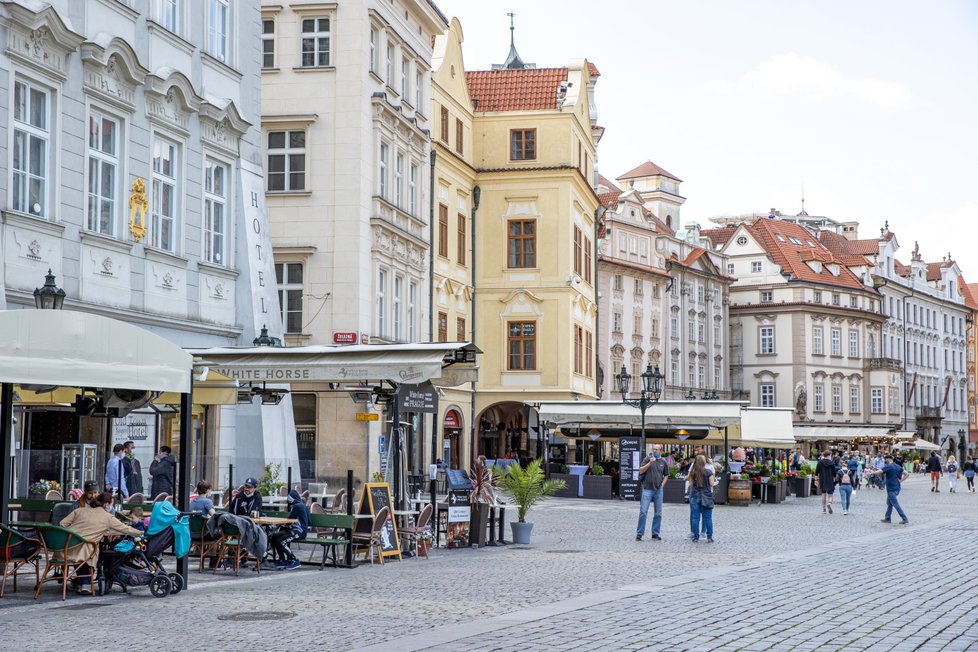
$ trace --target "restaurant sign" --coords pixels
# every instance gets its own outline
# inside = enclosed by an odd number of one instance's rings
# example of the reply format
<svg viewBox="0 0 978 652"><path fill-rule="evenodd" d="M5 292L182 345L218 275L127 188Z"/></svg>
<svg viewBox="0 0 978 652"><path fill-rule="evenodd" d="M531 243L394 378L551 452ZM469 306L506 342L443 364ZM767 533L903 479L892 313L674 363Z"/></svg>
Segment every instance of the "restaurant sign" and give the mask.
<svg viewBox="0 0 978 652"><path fill-rule="evenodd" d="M401 385L397 390L398 409L403 412L424 413L437 413L438 397L437 389L429 381L416 385Z"/></svg>

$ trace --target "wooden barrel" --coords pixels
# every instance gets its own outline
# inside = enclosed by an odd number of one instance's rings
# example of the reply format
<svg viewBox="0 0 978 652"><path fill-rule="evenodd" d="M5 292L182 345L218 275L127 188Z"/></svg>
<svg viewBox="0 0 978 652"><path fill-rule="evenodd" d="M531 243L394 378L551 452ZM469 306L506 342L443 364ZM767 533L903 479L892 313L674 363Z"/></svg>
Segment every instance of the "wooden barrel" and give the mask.
<svg viewBox="0 0 978 652"><path fill-rule="evenodd" d="M730 479L728 487L728 505L748 506L751 501L751 484L749 480L739 479Z"/></svg>

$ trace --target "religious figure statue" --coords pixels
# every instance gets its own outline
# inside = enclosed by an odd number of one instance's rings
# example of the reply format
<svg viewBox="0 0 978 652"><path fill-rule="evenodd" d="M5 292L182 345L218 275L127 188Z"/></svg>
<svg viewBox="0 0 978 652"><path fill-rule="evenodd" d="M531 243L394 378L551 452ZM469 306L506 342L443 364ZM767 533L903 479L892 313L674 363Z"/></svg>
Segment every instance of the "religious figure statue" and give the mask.
<svg viewBox="0 0 978 652"><path fill-rule="evenodd" d="M145 182L142 178L136 177L132 183L129 201L130 213L130 220L129 229L135 241L138 242L146 235L146 216L149 206L146 195Z"/></svg>
<svg viewBox="0 0 978 652"><path fill-rule="evenodd" d="M795 412L796 416L803 419L803 418L807 417L807 391L804 383L798 382L795 387Z"/></svg>

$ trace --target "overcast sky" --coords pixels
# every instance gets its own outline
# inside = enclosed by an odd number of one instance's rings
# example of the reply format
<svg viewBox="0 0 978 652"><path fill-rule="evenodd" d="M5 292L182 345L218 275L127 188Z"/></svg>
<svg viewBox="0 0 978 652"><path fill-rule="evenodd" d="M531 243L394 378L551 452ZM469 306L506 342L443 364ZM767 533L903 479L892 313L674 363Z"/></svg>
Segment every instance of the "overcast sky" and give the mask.
<svg viewBox="0 0 978 652"><path fill-rule="evenodd" d="M587 57L602 72L596 91L599 124L607 128L598 150L600 172L611 180L649 158L684 181L682 218L706 225L710 216L768 211L772 206L791 214L799 212L803 184L808 214L860 221L860 237L874 237L887 219L902 246L898 257L907 262L916 239L926 260L935 261L950 253L961 265L969 282L978 282L978 195L978 1L940 0L925 3L900 0L632 0L512 0L508 1L434 0L447 16L460 18L465 36L464 50L466 69L484 69L505 59L509 46L508 11L516 12L516 46L523 60L541 67L563 67L570 58Z"/></svg>

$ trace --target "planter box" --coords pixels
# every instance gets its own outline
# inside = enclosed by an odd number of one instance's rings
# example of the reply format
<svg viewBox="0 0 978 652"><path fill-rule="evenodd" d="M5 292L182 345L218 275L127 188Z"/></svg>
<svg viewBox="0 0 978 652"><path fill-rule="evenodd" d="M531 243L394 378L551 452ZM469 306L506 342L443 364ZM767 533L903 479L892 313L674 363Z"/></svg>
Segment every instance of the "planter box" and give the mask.
<svg viewBox="0 0 978 652"><path fill-rule="evenodd" d="M578 476L570 474L551 474L550 478L556 480L563 480L566 484L565 488L553 494L558 497L578 497Z"/></svg>
<svg viewBox="0 0 978 652"><path fill-rule="evenodd" d="M600 476L588 475L583 477L583 497L591 499L610 499L613 497L612 492L612 480L611 476Z"/></svg>
<svg viewBox="0 0 978 652"><path fill-rule="evenodd" d="M685 479L673 478L668 480L664 486L663 495L663 503L681 503L685 502Z"/></svg>
<svg viewBox="0 0 978 652"><path fill-rule="evenodd" d="M768 483L768 485L766 496L766 502L770 504L775 504L783 502L785 498L783 485L780 481L773 483Z"/></svg>
<svg viewBox="0 0 978 652"><path fill-rule="evenodd" d="M810 478L806 477L804 478L794 477L792 484L792 493L797 497L811 497L811 483Z"/></svg>
<svg viewBox="0 0 978 652"><path fill-rule="evenodd" d="M488 528L489 506L483 503L476 503L471 506L469 545L477 544L480 548L487 544Z"/></svg>

